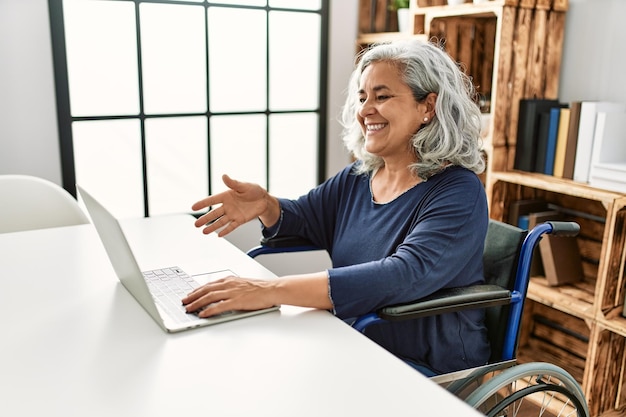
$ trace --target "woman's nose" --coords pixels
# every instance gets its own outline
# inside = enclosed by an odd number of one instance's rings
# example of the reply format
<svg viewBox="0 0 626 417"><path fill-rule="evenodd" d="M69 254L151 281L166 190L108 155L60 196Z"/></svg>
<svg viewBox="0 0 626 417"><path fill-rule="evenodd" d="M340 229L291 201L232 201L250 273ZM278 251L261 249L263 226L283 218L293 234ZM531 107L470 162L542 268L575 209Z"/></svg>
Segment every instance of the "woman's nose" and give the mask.
<svg viewBox="0 0 626 417"><path fill-rule="evenodd" d="M367 100L362 103L360 108L359 111L359 116L364 117L372 114L376 111L375 108L369 100Z"/></svg>

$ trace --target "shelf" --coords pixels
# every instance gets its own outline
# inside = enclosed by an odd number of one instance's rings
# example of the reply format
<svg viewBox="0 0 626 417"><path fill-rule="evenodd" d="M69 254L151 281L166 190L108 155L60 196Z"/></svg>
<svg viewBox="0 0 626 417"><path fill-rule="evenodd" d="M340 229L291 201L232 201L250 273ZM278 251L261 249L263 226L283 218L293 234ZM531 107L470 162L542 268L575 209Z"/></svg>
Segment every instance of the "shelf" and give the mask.
<svg viewBox="0 0 626 417"><path fill-rule="evenodd" d="M623 307L616 307L604 316L599 318L598 321L603 328L608 330L621 336L626 338L626 317L623 316Z"/></svg>
<svg viewBox="0 0 626 417"><path fill-rule="evenodd" d="M388 42L398 40L410 38L420 39L426 41L427 39L425 35L413 35L407 34L400 32L381 32L377 33L364 33L359 35L358 41L359 45L364 46L371 44L378 43Z"/></svg>
<svg viewBox="0 0 626 417"><path fill-rule="evenodd" d="M497 172L493 171L492 174L493 181L503 181L540 189L556 193L567 194L576 197L599 201L606 204L610 204L621 198L626 198L624 194L606 190L599 189L586 184L543 174L518 171L501 171Z"/></svg>
<svg viewBox="0 0 626 417"><path fill-rule="evenodd" d="M566 313L586 319L595 319L594 300L594 289L591 283L585 282L555 287L548 286L547 280L543 277L532 277L529 284L528 293L528 298Z"/></svg>
<svg viewBox="0 0 626 417"><path fill-rule="evenodd" d="M447 0L413 0L415 10L445 10L458 15L470 13L474 10L499 8L503 6L513 6L531 9L535 8L552 9L558 11L568 11L569 0L535 0L531 1L521 0L486 0L475 4L472 0L467 0L463 3L458 5L447 5ZM429 3L440 3L436 5L426 5ZM421 3L425 5L418 5Z"/></svg>
<svg viewBox="0 0 626 417"><path fill-rule="evenodd" d="M480 3L465 3L453 6L448 5L434 6L427 6L419 7L419 6L411 10L416 14L428 14L430 18L451 17L467 17L465 16L477 17L493 15L499 15L502 11L503 6L507 3L512 3L502 0L493 0Z"/></svg>

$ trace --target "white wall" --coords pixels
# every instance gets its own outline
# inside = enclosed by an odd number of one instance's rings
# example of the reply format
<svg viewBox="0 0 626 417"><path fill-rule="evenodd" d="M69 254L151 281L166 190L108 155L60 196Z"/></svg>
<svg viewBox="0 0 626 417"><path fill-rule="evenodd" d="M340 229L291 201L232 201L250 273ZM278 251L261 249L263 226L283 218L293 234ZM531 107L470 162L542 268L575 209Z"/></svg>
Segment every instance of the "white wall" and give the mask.
<svg viewBox="0 0 626 417"><path fill-rule="evenodd" d="M341 128L337 122L338 116L345 99L345 94L349 76L353 68L358 22L358 0L331 0L329 40L329 64L330 68L328 94L328 113L329 119L328 123L327 160L327 177L332 176L349 162L349 156L340 140Z"/></svg>
<svg viewBox="0 0 626 417"><path fill-rule="evenodd" d="M50 31L47 0L0 0L0 174L14 173L36 175L61 185L61 169L56 112Z"/></svg>
<svg viewBox="0 0 626 417"><path fill-rule="evenodd" d="M577 100L608 100L626 102L626 84L623 80L623 72L626 65L626 28L622 22L626 14L626 1L620 0L569 0L569 8L566 19L563 59L561 70L559 99L563 102L569 102Z"/></svg>

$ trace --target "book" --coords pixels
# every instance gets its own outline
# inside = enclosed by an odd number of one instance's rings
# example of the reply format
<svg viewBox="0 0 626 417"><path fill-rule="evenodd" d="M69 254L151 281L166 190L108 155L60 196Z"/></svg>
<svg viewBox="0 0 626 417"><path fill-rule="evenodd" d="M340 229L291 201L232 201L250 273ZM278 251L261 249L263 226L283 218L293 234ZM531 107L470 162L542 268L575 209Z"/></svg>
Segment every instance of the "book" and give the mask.
<svg viewBox="0 0 626 417"><path fill-rule="evenodd" d="M626 127L626 112L620 113L597 112L596 125L591 160L591 165L601 162L609 162L613 163L626 162Z"/></svg>
<svg viewBox="0 0 626 417"><path fill-rule="evenodd" d="M596 187L605 188L614 191L625 192L626 188L626 113L597 112L596 125L590 167L589 180L589 184Z"/></svg>
<svg viewBox="0 0 626 417"><path fill-rule="evenodd" d="M537 137L539 114L548 110L552 107L558 105L558 101L549 99L520 99L519 108L514 165L514 169L530 172L534 172L536 157Z"/></svg>
<svg viewBox="0 0 626 417"><path fill-rule="evenodd" d="M527 217L529 213L547 210L548 206L546 201L539 199L524 199L511 202L509 206L508 223L524 229L528 229L528 221Z"/></svg>
<svg viewBox="0 0 626 417"><path fill-rule="evenodd" d="M554 171L555 156L557 143L558 132L560 121L560 115L561 109L565 107L565 104L561 104L557 107L550 108L547 135L547 139L544 166L542 172L547 175L553 175Z"/></svg>
<svg viewBox="0 0 626 417"><path fill-rule="evenodd" d="M560 111L555 153L553 171L552 175L561 178L563 177L565 157L567 144L567 140L569 129L570 115L571 111L570 108L562 108Z"/></svg>
<svg viewBox="0 0 626 417"><path fill-rule="evenodd" d="M550 115L550 111L543 111L538 116L538 123L536 137L535 162L532 171L542 173L544 172L545 165L549 131Z"/></svg>
<svg viewBox="0 0 626 417"><path fill-rule="evenodd" d="M596 118L598 112L622 112L626 111L626 104L622 103L603 101L583 101L581 105L576 154L574 165L573 180L585 183L589 182L589 175L591 163L591 157L593 146L593 141L595 134Z"/></svg>
<svg viewBox="0 0 626 417"><path fill-rule="evenodd" d="M584 272L582 268L582 261L576 238L569 237L562 237L545 234L540 240L538 246L545 277L549 286L557 286L570 283L578 282L584 278ZM535 225L552 220L563 220L563 214L556 210L550 210L546 211L529 213L529 224Z"/></svg>
<svg viewBox="0 0 626 417"><path fill-rule="evenodd" d="M582 101L574 101L570 103L570 116L567 137L567 142L565 146L565 153L564 157L562 178L573 179L574 167L575 160L579 126L581 105Z"/></svg>

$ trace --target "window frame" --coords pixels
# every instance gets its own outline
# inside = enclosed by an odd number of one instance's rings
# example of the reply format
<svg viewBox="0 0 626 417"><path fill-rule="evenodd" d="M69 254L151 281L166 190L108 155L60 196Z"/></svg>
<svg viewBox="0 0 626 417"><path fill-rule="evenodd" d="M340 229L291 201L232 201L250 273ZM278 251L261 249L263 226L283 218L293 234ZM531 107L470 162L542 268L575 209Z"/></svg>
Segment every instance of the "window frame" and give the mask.
<svg viewBox="0 0 626 417"><path fill-rule="evenodd" d="M145 121L150 118L206 116L208 125L206 140L208 145L208 188L207 193L211 195L210 130L211 118L215 116L251 114L264 114L268 119L271 114L293 114L301 112L318 114L318 124L316 178L318 185L325 180L326 170L326 154L328 83L329 29L329 0L321 0L321 8L317 11L275 7L265 6L226 5L218 2L206 1L202 3L166 0L107 0L133 2L135 9L139 95L139 113L135 115L121 116L71 116L68 70L63 11L63 0L48 0L55 86L62 180L63 187L76 198L76 176L72 124L79 121L130 119L139 121L141 133L142 173L144 216L149 218L150 212L148 192ZM307 109L303 110L275 111L269 110L269 71L267 71L266 96L266 107L264 111L211 113L209 105L209 80L211 75L208 63L209 46L206 42L207 112L191 113L153 114L146 115L143 102L144 92L142 78L142 64L141 60L142 48L140 34L141 29L139 9L140 3L158 3L201 6L205 7L205 35L208 40L208 31L207 12L209 7L213 6L254 9L309 13L315 13L320 15L319 85L319 104L316 110ZM270 140L268 123L266 127L266 185L270 186ZM267 29L267 41L266 64L269 68L269 20Z"/></svg>

